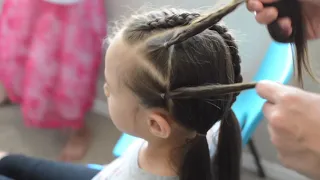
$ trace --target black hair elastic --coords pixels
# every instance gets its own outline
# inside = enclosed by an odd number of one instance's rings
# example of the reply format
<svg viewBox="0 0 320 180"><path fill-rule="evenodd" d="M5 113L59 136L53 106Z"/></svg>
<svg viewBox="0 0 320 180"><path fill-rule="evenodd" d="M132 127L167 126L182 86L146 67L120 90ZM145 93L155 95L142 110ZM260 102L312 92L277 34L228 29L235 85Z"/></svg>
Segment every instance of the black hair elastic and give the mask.
<svg viewBox="0 0 320 180"><path fill-rule="evenodd" d="M197 136L204 137L208 136L206 135L208 134L198 133L197 132Z"/></svg>
<svg viewBox="0 0 320 180"><path fill-rule="evenodd" d="M203 130L199 131L198 129L197 134L197 135L203 137L201 136L206 136L208 131L207 130Z"/></svg>
<svg viewBox="0 0 320 180"><path fill-rule="evenodd" d="M166 99L166 93L161 93L160 95L162 99Z"/></svg>
<svg viewBox="0 0 320 180"><path fill-rule="evenodd" d="M166 93L162 93L160 94L161 98L167 101L170 97L168 92L164 92Z"/></svg>
<svg viewBox="0 0 320 180"><path fill-rule="evenodd" d="M167 43L166 41L163 45L164 48L168 49L169 47L168 41Z"/></svg>

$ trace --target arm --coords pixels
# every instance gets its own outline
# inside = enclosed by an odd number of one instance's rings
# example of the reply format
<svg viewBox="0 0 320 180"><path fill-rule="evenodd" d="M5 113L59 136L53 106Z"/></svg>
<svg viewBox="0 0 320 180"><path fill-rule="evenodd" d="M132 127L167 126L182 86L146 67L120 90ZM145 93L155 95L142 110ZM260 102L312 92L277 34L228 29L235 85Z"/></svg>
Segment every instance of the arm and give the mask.
<svg viewBox="0 0 320 180"><path fill-rule="evenodd" d="M67 163L57 162L41 159L33 158L21 155L7 155L0 160L0 174L4 176L12 178L16 180L26 180L24 179L40 180L89 180L93 178L99 171L97 170L91 169L83 165L79 165Z"/></svg>
<svg viewBox="0 0 320 180"><path fill-rule="evenodd" d="M14 180L9 178L8 178L4 176L0 175L0 180Z"/></svg>

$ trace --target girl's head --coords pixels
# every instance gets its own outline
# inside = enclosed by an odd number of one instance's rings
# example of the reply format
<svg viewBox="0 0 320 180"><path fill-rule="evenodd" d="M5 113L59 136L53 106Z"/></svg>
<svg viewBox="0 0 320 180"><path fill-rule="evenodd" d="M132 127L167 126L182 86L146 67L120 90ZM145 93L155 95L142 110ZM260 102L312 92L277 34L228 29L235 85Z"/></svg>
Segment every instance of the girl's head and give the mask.
<svg viewBox="0 0 320 180"><path fill-rule="evenodd" d="M235 100L237 93L217 93L216 89L225 85L243 82L240 72L240 59L237 46L225 27L216 24L204 31L177 44L167 46L166 42L172 39L179 28L185 28L198 18L200 14L174 9L154 11L144 14L132 16L112 40L106 55L106 66L105 70L106 80L105 91L108 98L109 111L111 118L118 129L126 133L141 137L150 142L167 143L175 143L177 147L185 148L178 174L182 180L201 179L205 180L213 179L234 180L239 179L239 173L241 146L240 132L238 124L231 110L231 105ZM219 120L221 120L219 139L216 155L212 163L210 161L208 146L205 136L208 130ZM227 88L237 91L235 86L228 86ZM190 139L187 144L186 139Z"/></svg>

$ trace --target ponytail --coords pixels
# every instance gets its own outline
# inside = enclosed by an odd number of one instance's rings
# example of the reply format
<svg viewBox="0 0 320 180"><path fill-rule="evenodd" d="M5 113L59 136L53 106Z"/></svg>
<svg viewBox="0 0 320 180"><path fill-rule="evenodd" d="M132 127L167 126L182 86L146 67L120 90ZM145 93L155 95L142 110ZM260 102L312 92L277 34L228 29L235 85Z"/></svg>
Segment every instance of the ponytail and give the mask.
<svg viewBox="0 0 320 180"><path fill-rule="evenodd" d="M241 132L239 124L234 112L230 110L224 119L221 120L219 136L218 144L216 150L215 156L212 160L212 165L214 177L213 180L239 180L240 178L241 152L242 154Z"/></svg>
<svg viewBox="0 0 320 180"><path fill-rule="evenodd" d="M185 151L182 158L183 160L180 167L179 173L180 180L213 180L212 177L212 171L210 161L210 157L207 139L206 140L206 136L202 135L198 135L193 139L188 141L184 147Z"/></svg>
<svg viewBox="0 0 320 180"><path fill-rule="evenodd" d="M224 84L212 84L194 87L183 87L176 89L175 89L168 93L162 96L167 96L167 98L175 99L194 98L202 98L219 96L228 94L237 93L241 91L250 89L255 88L256 84L257 83L254 82L250 83L244 83Z"/></svg>
<svg viewBox="0 0 320 180"><path fill-rule="evenodd" d="M180 180L240 180L240 176L241 154L242 150L241 141L241 132L240 127L236 118L235 114L230 110L225 119L221 120L220 127L219 138L215 155L211 161L207 139L205 135L198 135L193 139L187 142L184 148L185 152L182 158L183 160L180 167L179 173Z"/></svg>

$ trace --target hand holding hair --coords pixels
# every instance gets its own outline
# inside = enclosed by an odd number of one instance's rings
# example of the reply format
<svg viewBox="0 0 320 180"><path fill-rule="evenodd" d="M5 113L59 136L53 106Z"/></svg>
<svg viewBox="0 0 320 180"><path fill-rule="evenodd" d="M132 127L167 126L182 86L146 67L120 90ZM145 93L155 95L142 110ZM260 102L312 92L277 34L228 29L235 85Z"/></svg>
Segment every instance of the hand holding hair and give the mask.
<svg viewBox="0 0 320 180"><path fill-rule="evenodd" d="M320 143L319 139L320 135L320 121L319 117L320 107L320 95L303 91L303 90L293 87L283 85L275 82L267 81L262 81L257 84L256 89L259 95L267 100L264 106L263 111L265 117L268 122L268 127L270 135L271 141L277 149L280 161L287 167L297 171L313 179L320 179L320 174L319 170L320 166Z"/></svg>
<svg viewBox="0 0 320 180"><path fill-rule="evenodd" d="M287 167L297 171L313 179L320 179L320 175L319 171L320 165L320 144L318 140L320 136L319 130L320 126L319 113L320 96L316 94L307 92L297 88L283 85L269 81L262 81L257 84L256 90L261 97L267 100L263 108L263 112L267 121L271 140L277 149L280 161ZM306 54L307 54L306 39L315 39L320 37L320 28L318 25L320 22L320 0L313 0L315 1L307 0L248 0L247 7L250 11L256 11L256 19L259 23L268 24L268 29L272 37L277 39L274 33L281 32L288 37L294 37L293 41L296 47L298 71L298 79L302 82L302 67L304 66L311 76L313 76ZM284 13L291 10L293 13L295 10L297 16L286 16ZM272 7L273 4L282 3L283 3L282 9Z"/></svg>
<svg viewBox="0 0 320 180"><path fill-rule="evenodd" d="M250 12L251 11L256 12L256 19L259 23L268 25L268 30L273 39L280 42L293 42L296 48L297 72L299 81L300 81L302 85L302 68L304 68L314 80L319 81L314 75L311 68L307 55L307 46L306 41L309 39L316 39L320 37L320 0L247 0L247 7Z"/></svg>
<svg viewBox="0 0 320 180"><path fill-rule="evenodd" d="M247 0L247 6L248 10L252 12L256 12L256 19L259 23L267 25L275 21L277 22L283 31L289 37L292 33L292 21L291 17L287 16L281 16L282 12L278 9L271 6L272 4L282 2L278 0ZM297 1L293 0L288 0L288 4L296 4L298 1L301 5L302 14L305 19L306 23L306 27L305 31L307 39L316 39L320 37L320 27L316 25L320 24L320 12L319 14L320 6L320 0L301 0Z"/></svg>

